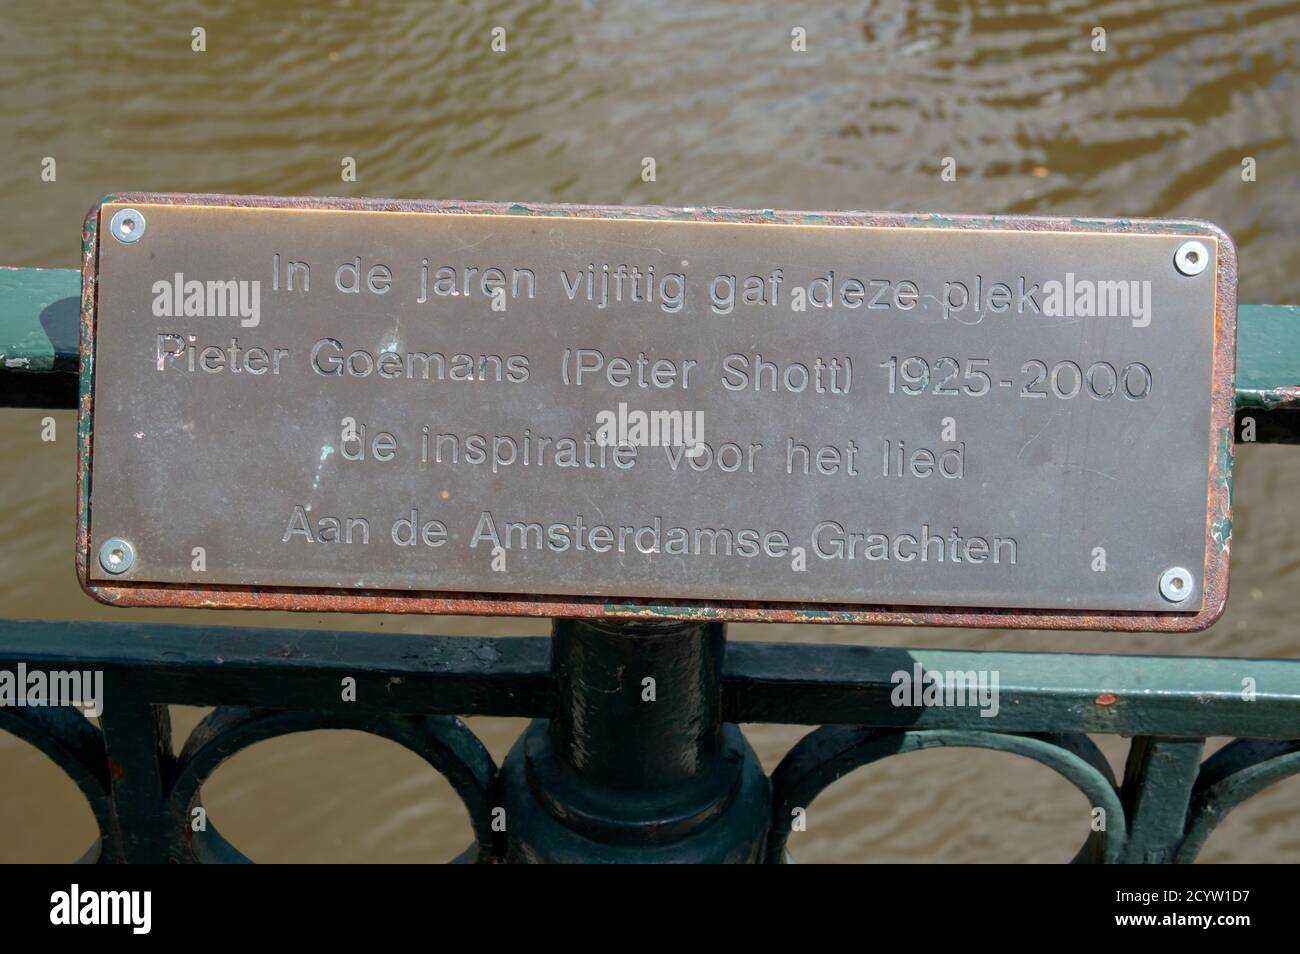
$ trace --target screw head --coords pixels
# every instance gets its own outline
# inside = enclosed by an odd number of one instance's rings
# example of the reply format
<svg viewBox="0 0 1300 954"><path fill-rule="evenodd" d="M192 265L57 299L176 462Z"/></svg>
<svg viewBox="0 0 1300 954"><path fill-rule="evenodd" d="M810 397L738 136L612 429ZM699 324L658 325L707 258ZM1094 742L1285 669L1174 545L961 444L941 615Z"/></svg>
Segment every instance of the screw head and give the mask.
<svg viewBox="0 0 1300 954"><path fill-rule="evenodd" d="M1193 240L1185 242L1177 249L1174 259L1175 266L1180 273L1187 276L1193 276L1201 274L1209 264L1210 258L1208 250L1202 242Z"/></svg>
<svg viewBox="0 0 1300 954"><path fill-rule="evenodd" d="M1191 572L1182 567L1171 567L1163 572L1159 580L1159 589L1163 598L1172 603L1184 603L1189 599L1195 590L1195 580Z"/></svg>
<svg viewBox="0 0 1300 954"><path fill-rule="evenodd" d="M123 538L113 537L104 542L99 551L99 561L102 568L107 572L114 575L119 575L127 572L133 567L136 557L135 549L131 543Z"/></svg>
<svg viewBox="0 0 1300 954"><path fill-rule="evenodd" d="M132 208L125 208L116 212L111 219L109 229L112 235L119 241L126 244L136 243L143 235L146 227L146 220L142 213Z"/></svg>

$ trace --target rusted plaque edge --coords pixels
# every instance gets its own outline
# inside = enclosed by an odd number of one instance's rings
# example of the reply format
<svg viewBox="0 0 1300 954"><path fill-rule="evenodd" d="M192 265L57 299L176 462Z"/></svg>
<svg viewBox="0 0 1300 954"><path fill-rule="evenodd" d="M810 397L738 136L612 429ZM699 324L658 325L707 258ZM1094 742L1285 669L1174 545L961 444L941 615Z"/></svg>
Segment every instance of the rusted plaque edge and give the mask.
<svg viewBox="0 0 1300 954"><path fill-rule="evenodd" d="M211 195L130 192L105 196L89 212L83 224L78 441L76 565L82 589L108 605L423 614L887 625L1155 632L1194 632L1210 627L1223 613L1228 592L1233 462L1233 393L1235 369L1237 254L1230 236L1210 222L1188 219L1091 219L1039 216L983 216L857 212L824 212L517 203ZM1003 610L925 606L719 601L678 601L511 594L264 587L254 590L235 585L194 586L150 583L105 585L89 580L91 450L93 438L97 275L101 206L111 202L227 207L628 219L891 228L1187 236L1204 237L1217 242L1210 448L1202 609L1194 613Z"/></svg>

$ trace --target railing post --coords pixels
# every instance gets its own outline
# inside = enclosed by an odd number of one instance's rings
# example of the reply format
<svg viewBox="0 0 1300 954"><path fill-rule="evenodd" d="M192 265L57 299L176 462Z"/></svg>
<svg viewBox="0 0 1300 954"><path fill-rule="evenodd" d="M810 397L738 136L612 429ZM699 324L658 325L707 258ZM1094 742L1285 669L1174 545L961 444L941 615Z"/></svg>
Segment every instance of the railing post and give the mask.
<svg viewBox="0 0 1300 954"><path fill-rule="evenodd" d="M101 850L101 861L160 864L187 860L185 845L189 818L172 816L165 800L173 765L170 712L167 706L148 703L134 696L127 687L115 680L110 684L101 721L111 780L111 828Z"/></svg>
<svg viewBox="0 0 1300 954"><path fill-rule="evenodd" d="M557 682L557 709L554 719L534 721L511 752L502 769L508 860L519 862L754 862L760 860L768 822L771 791L757 759L736 725L722 723L721 681L726 628L722 623L557 620L553 629L552 664Z"/></svg>

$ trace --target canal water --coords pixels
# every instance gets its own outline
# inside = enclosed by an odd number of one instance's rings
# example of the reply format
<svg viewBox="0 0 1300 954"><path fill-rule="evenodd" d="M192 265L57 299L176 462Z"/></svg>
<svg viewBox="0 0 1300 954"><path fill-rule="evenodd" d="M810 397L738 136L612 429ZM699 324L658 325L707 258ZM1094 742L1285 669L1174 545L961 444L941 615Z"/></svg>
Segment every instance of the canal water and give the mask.
<svg viewBox="0 0 1300 954"><path fill-rule="evenodd" d="M734 3L669 0L455 3L333 2L307 10L246 0L222 5L86 0L54 6L17 0L0 17L0 265L75 267L82 216L99 195L125 189L627 204L1202 217L1224 226L1239 244L1242 302L1300 303L1300 3L1269 0L978 2ZM469 842L466 818L446 783L397 745L352 733L321 732L263 743L234 758L205 787L205 803L221 831L258 861L419 861L451 858ZM845 778L814 804L790 847L800 861L1047 861L1068 859L1088 832L1089 805L1051 771L1009 755L951 749L900 756ZM1294 600L1300 586L1300 451L1251 445L1239 450L1231 602L1224 618L1205 634L1168 636L848 627L732 626L732 639L989 649L1285 657L1300 655ZM42 442L40 412L0 411L0 613L4 616L311 627L411 633L543 634L541 621L111 610L81 594L73 575L74 414L57 412L57 441ZM74 786L36 751L6 735L0 739L0 861L76 859L91 841L94 825ZM1251 800L1213 834L1202 861L1295 861L1300 855L1300 781L1291 780ZM749 736L769 768L805 729L749 726ZM523 725L519 720L470 720L499 761ZM174 711L178 738L196 724L201 710ZM1103 739L1104 751L1121 771L1126 744ZM940 180L943 158L955 159L956 181ZM642 181L643 158L655 158L656 181ZM505 52L491 50L494 27L505 28ZM355 161L356 182L340 180L347 157ZM46 156L55 159L55 181L42 181ZM791 49L795 28L803 28L807 50ZM195 27L204 29L205 52L192 50ZM1255 181L1242 181L1245 159L1254 159Z"/></svg>

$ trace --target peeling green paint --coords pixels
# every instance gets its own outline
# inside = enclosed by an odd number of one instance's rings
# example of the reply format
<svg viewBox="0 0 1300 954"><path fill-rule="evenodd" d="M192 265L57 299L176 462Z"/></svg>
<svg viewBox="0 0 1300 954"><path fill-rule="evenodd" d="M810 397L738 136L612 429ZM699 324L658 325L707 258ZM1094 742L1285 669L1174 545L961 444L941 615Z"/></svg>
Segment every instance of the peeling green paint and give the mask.
<svg viewBox="0 0 1300 954"><path fill-rule="evenodd" d="M1232 429L1230 425L1220 433L1219 444L1219 452L1217 466L1222 484L1227 488L1230 500L1231 498L1234 476L1234 459L1232 453Z"/></svg>
<svg viewBox="0 0 1300 954"><path fill-rule="evenodd" d="M1128 218L1106 219L1096 219L1073 217L1070 220L1072 226L1085 229L1109 232L1125 232L1134 231L1146 234L1159 234L1163 233L1203 235L1209 237L1215 237L1213 232L1205 223L1161 221L1157 224L1149 225L1145 222L1135 222Z"/></svg>
<svg viewBox="0 0 1300 954"><path fill-rule="evenodd" d="M1072 225L1081 228L1111 232L1126 231L1132 228L1131 220L1125 218L1117 219L1087 219L1075 217L1070 219Z"/></svg>
<svg viewBox="0 0 1300 954"><path fill-rule="evenodd" d="M1162 224L1160 230L1163 231L1185 234L1189 234L1210 235L1205 226L1200 224L1192 223L1175 223Z"/></svg>
<svg viewBox="0 0 1300 954"><path fill-rule="evenodd" d="M607 614L627 614L648 617L657 617L675 619L686 617L697 620L709 620L725 618L721 611L709 608L685 608L681 607L632 603L605 603L602 608Z"/></svg>
<svg viewBox="0 0 1300 954"><path fill-rule="evenodd" d="M960 227L960 224L954 219L937 214L931 214L922 216L914 216L910 219L913 224L928 227L955 228Z"/></svg>
<svg viewBox="0 0 1300 954"><path fill-rule="evenodd" d="M1221 550L1228 550L1232 533L1231 504L1234 485L1234 460L1232 452L1232 426L1223 429L1219 435L1219 451L1216 466L1221 486L1226 490L1226 499L1222 510L1213 521L1210 528L1212 537Z"/></svg>
<svg viewBox="0 0 1300 954"><path fill-rule="evenodd" d="M82 252L83 256L89 254L94 248L100 211L104 205L119 201L119 194L111 193L103 196L92 206L86 217L83 228Z"/></svg>
<svg viewBox="0 0 1300 954"><path fill-rule="evenodd" d="M1229 515L1224 514L1214 521L1211 528L1211 533L1214 540L1221 550L1228 550L1232 533L1232 521Z"/></svg>
<svg viewBox="0 0 1300 954"><path fill-rule="evenodd" d="M800 620L815 621L829 621L835 619L837 614L828 611L809 609L803 609L795 611L795 617Z"/></svg>

